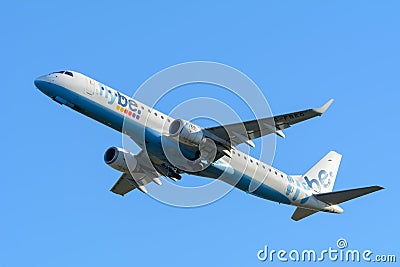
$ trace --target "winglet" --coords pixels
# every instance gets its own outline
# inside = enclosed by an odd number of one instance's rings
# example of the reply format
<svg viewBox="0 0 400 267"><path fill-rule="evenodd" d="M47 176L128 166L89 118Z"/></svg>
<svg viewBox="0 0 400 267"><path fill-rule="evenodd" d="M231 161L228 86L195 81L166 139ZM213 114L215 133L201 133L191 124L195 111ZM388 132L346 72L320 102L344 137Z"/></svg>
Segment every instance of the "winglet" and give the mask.
<svg viewBox="0 0 400 267"><path fill-rule="evenodd" d="M328 101L322 106L318 108L315 108L314 111L322 115L330 106L333 103L334 99L331 99Z"/></svg>

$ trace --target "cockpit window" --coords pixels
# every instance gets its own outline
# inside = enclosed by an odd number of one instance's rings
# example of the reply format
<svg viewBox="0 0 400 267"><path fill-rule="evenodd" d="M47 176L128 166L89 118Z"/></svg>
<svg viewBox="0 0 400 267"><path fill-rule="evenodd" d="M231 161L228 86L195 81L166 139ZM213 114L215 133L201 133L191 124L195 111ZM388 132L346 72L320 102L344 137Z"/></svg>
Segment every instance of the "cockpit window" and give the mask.
<svg viewBox="0 0 400 267"><path fill-rule="evenodd" d="M49 74L65 74L70 76L73 77L73 73L69 71L56 71L58 72L53 72Z"/></svg>

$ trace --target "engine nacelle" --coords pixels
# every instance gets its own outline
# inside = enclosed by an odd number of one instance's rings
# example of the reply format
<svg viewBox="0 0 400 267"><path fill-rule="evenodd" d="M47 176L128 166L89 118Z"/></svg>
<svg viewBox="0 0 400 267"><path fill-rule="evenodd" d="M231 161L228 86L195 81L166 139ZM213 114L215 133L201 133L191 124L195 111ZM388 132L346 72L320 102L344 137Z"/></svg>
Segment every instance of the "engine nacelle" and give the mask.
<svg viewBox="0 0 400 267"><path fill-rule="evenodd" d="M205 136L201 127L195 124L185 120L179 119L177 119L172 122L169 128L169 135L173 137L179 136L179 141L190 145L199 145Z"/></svg>
<svg viewBox="0 0 400 267"><path fill-rule="evenodd" d="M125 173L129 173L135 169L137 165L137 161L134 155L130 152L124 149L117 147L109 147L111 148L107 149L104 155L104 160L106 164L113 168L117 170Z"/></svg>

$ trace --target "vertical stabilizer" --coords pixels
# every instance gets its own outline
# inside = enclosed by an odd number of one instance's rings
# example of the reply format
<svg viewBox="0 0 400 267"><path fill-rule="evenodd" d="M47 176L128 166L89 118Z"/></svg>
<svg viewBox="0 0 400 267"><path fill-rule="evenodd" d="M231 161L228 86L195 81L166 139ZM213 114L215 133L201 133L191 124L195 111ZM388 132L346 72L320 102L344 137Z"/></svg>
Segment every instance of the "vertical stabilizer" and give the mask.
<svg viewBox="0 0 400 267"><path fill-rule="evenodd" d="M342 155L334 151L331 151L317 163L308 171L302 176L302 180L304 180L308 185L311 188L317 193L324 193L331 192L333 188L342 156Z"/></svg>

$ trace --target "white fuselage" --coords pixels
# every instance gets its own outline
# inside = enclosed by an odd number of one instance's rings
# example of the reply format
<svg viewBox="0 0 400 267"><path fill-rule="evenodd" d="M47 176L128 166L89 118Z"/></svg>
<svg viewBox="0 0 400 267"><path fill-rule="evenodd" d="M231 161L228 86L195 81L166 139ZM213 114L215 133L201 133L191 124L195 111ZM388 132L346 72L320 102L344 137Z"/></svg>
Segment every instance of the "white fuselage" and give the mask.
<svg viewBox="0 0 400 267"><path fill-rule="evenodd" d="M56 101L72 108L83 114L92 118L118 131L128 134L141 148L145 149L144 134L149 142L155 142L149 153L153 153L161 161L165 160L159 141L165 131L174 120L174 119L95 80L77 72L67 71L70 73L54 73L37 78L34 83L41 91ZM225 156L212 163L210 167L195 174L201 176L220 179L242 190L263 198L282 203L318 210L333 212L341 212L335 206L324 203L313 197L313 192L309 185L294 178L236 149L232 149L231 157ZM251 183L258 185L253 190Z"/></svg>

